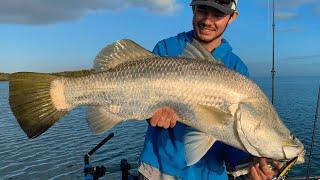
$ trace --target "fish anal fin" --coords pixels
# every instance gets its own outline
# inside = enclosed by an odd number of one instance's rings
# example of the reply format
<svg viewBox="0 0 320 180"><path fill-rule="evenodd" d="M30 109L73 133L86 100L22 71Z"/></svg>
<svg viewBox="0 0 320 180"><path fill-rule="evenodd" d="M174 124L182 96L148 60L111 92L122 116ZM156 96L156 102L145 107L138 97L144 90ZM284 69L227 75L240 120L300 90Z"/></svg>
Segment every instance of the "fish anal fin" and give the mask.
<svg viewBox="0 0 320 180"><path fill-rule="evenodd" d="M94 134L97 134L102 133L110 129L122 121L122 118L116 114L115 114L111 112L107 111L105 106L100 106L96 105L98 106L90 106L88 109L88 115L87 113L88 119L87 117L88 124L91 130Z"/></svg>
<svg viewBox="0 0 320 180"><path fill-rule="evenodd" d="M186 154L186 161L188 166L192 165L196 163L205 155L215 142L216 140L214 137L202 132L196 130L190 127L188 127L186 128L186 132L184 138L184 139Z"/></svg>

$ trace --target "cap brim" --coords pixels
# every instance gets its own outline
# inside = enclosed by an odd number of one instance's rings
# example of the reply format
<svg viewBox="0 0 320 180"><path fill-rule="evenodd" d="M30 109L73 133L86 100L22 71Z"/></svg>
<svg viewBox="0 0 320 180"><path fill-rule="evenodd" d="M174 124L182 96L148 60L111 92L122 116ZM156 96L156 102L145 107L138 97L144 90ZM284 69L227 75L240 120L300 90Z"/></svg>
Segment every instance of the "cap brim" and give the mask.
<svg viewBox="0 0 320 180"><path fill-rule="evenodd" d="M230 8L222 5L215 2L209 1L203 1L199 0L197 1L193 1L190 5L190 6L199 5L203 5L212 7L218 10L227 15L230 15L235 11Z"/></svg>

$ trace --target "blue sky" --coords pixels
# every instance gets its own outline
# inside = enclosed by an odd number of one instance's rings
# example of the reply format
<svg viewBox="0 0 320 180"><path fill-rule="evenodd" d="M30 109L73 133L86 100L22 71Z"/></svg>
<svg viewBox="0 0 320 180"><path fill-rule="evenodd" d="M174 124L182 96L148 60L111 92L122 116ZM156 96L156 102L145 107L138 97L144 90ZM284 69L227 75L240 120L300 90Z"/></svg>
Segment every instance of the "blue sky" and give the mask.
<svg viewBox="0 0 320 180"><path fill-rule="evenodd" d="M41 72L54 72L70 70L88 69L92 67L93 60L99 51L106 45L116 40L126 38L132 39L151 51L157 41L191 29L192 12L188 1L176 0L120 0L116 1L110 0L70 0L66 1L58 0L1 0L0 5L0 72L34 71ZM278 76L320 76L320 17L320 0L276 0L276 70ZM272 0L239 0L239 17L228 29L224 36L232 45L235 53L240 56L247 65L252 76L270 76L272 53L271 8Z"/></svg>

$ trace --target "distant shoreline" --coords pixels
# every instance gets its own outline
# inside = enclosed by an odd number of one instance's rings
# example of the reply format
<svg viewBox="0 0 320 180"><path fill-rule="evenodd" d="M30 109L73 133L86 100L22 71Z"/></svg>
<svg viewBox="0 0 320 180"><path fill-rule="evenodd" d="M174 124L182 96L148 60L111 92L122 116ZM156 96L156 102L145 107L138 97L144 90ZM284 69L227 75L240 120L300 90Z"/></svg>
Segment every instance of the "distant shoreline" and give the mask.
<svg viewBox="0 0 320 180"><path fill-rule="evenodd" d="M67 71L55 73L47 73L50 74L58 76L71 77L78 77L88 75L92 73L94 71L92 70L80 70L78 71ZM1 73L0 71L0 82L5 81L9 81L10 75L10 73Z"/></svg>
<svg viewBox="0 0 320 180"><path fill-rule="evenodd" d="M0 73L0 81L8 81L9 79L10 74L8 73Z"/></svg>
<svg viewBox="0 0 320 180"><path fill-rule="evenodd" d="M88 75L92 73L94 71L92 70L81 70L77 71L67 71L55 73L47 73L50 74L59 76L72 77L76 77ZM9 80L9 78L11 73L1 73L0 71L0 82L10 81ZM276 76L276 78L290 78L307 77L320 77L320 76L315 75L305 76L287 76L283 75L285 76ZM270 76L253 76L252 79L263 78L267 78Z"/></svg>

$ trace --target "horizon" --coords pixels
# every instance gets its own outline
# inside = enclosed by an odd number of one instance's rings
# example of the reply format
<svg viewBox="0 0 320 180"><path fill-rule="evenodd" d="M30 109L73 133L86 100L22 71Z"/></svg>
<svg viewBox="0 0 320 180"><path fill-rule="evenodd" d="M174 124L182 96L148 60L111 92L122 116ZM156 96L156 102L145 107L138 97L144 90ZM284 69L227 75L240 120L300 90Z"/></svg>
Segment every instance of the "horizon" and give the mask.
<svg viewBox="0 0 320 180"><path fill-rule="evenodd" d="M35 72L55 72L91 69L94 58L104 46L120 39L129 38L151 51L156 42L165 38L171 37L181 32L191 30L192 12L188 2L180 0L173 0L163 1L159 0L142 3L138 1L122 1L98 0L87 2L80 2L72 0L62 3L50 2L46 0L34 3L15 3L10 0L5 0L0 3L0 32L1 36L0 49L0 72L9 73L24 71ZM320 26L318 19L320 15L320 1L314 0L284 0L276 3L275 63L276 77L320 77L320 48L317 44L320 40L317 30ZM239 16L235 22L230 25L224 35L233 48L234 52L247 64L251 77L271 77L272 59L272 1L253 0L253 1L240 1L238 6Z"/></svg>
<svg viewBox="0 0 320 180"><path fill-rule="evenodd" d="M320 75L310 75L306 74L307 75L277 75L276 74L275 79L280 78L320 78ZM38 73L57 73L70 72L74 72L72 71L61 71L47 72L43 72L27 71L18 71L16 72L8 73L6 72L0 72L0 76L2 73L5 74L10 74L8 75L15 73L33 73L31 72ZM255 76L250 75L249 79L262 78L270 78L270 82L271 80L271 72L270 75L253 75ZM81 69L77 70L73 70L75 71L84 70L91 70L89 69Z"/></svg>

